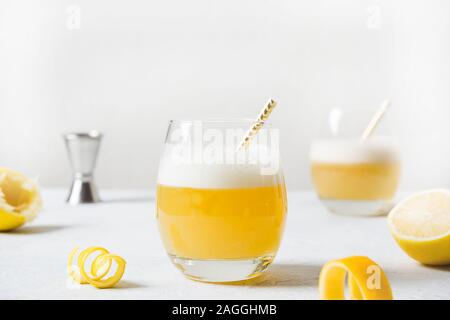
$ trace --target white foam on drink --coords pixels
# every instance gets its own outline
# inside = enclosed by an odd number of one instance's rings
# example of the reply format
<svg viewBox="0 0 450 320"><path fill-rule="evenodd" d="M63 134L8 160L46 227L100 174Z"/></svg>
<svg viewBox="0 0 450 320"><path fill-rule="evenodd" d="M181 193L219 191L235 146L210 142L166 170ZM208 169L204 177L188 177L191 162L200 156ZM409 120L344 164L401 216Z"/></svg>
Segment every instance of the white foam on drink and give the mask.
<svg viewBox="0 0 450 320"><path fill-rule="evenodd" d="M254 165L244 165L210 164L206 165L202 164L182 165L169 165L162 163L160 167L158 178L158 184L169 186L197 188L213 188L217 189L226 188L242 188L268 186L279 184L281 179L279 175L262 175L258 166Z"/></svg>
<svg viewBox="0 0 450 320"><path fill-rule="evenodd" d="M260 163L251 163L247 162L241 163L233 162L235 163L193 163L190 161L181 161L173 156L172 150L167 147L161 159L158 174L158 184L177 187L204 188L212 188L216 189L231 188L243 188L267 186L271 186L282 183L282 174L278 167L279 163L276 163L276 168L271 172L267 172L267 165ZM235 148L231 151L235 154Z"/></svg>
<svg viewBox="0 0 450 320"><path fill-rule="evenodd" d="M310 151L310 159L312 162L333 163L379 163L394 162L398 161L398 156L394 146L389 141L381 139L371 139L366 141L362 141L354 139L330 139L326 140L320 140L313 142Z"/></svg>

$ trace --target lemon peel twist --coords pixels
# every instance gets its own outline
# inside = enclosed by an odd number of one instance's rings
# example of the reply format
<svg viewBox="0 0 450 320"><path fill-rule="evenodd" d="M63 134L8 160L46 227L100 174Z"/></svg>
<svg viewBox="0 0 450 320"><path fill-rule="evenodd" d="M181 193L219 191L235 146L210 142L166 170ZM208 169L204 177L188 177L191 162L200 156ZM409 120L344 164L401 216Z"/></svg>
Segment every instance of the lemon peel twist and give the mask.
<svg viewBox="0 0 450 320"><path fill-rule="evenodd" d="M76 282L80 284L90 284L98 288L112 288L120 281L125 271L126 261L121 257L115 254L111 254L107 249L97 246L93 246L82 251L78 254L76 266L74 266L74 262L75 256L79 250L79 246L74 248L69 255L67 271L69 276ZM87 259L96 252L100 252L91 262L89 274L86 270ZM116 263L117 267L113 275L107 277L110 271L114 261Z"/></svg>
<svg viewBox="0 0 450 320"><path fill-rule="evenodd" d="M392 300L393 296L389 281L383 270L379 265L369 258L364 256L353 256L345 258L329 261L322 268L319 279L319 286L320 298L326 300L345 300L345 277L347 273L348 289L351 300Z"/></svg>

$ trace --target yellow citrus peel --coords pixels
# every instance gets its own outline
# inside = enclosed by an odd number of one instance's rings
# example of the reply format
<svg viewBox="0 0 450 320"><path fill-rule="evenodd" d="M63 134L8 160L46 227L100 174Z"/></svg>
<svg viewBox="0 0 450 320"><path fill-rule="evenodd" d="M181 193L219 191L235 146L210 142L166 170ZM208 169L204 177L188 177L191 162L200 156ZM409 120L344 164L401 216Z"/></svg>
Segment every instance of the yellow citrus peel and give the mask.
<svg viewBox="0 0 450 320"><path fill-rule="evenodd" d="M379 265L369 258L364 256L352 256L346 258L329 261L322 268L319 279L319 286L320 298L326 300L345 300L345 277L347 276L349 297L353 300L393 300L392 291L387 277L382 269Z"/></svg>
<svg viewBox="0 0 450 320"><path fill-rule="evenodd" d="M125 271L126 261L121 257L117 255L109 253L107 249L98 246L96 247L90 247L80 252L78 255L76 266L74 266L74 259L79 249L78 247L74 248L69 255L68 262L68 267L67 271L69 276L76 282L82 284L90 284L98 288L110 288L115 286L121 279ZM89 273L86 270L86 264L89 257L95 253L100 253L92 260ZM108 277L114 261L116 263L117 267L113 275Z"/></svg>

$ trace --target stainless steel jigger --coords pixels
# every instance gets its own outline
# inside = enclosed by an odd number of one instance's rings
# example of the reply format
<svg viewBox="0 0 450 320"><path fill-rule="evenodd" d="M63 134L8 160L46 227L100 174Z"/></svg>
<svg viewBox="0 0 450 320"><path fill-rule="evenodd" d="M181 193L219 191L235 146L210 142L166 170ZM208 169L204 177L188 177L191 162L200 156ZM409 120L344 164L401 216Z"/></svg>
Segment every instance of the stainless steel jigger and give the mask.
<svg viewBox="0 0 450 320"><path fill-rule="evenodd" d="M84 133L73 133L65 134L64 137L74 176L67 202L74 205L84 203L94 203L100 201L93 179L93 173L95 166L102 136L98 131L91 131Z"/></svg>

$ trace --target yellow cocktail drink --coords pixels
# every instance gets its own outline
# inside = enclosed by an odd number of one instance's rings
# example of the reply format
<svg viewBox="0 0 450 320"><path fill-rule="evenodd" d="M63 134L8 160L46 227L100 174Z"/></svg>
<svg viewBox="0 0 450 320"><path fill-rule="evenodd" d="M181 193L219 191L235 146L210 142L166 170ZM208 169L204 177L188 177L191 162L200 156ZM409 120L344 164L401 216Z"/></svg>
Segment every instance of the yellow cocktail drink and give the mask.
<svg viewBox="0 0 450 320"><path fill-rule="evenodd" d="M313 144L310 155L311 161L311 170L312 178L317 194L329 209L338 213L370 215L384 213L388 209L396 191L399 179L400 167L396 153L392 146L386 142L377 140L364 142L348 140L322 140Z"/></svg>
<svg viewBox="0 0 450 320"><path fill-rule="evenodd" d="M277 142L278 132L258 128L258 139L253 137L250 144L247 135L248 129L254 126L254 120L213 120L199 121L181 120L171 121L159 166L156 199L156 213L161 239L172 263L188 278L208 282L231 282L249 279L261 275L273 261L281 242L287 211L287 200L283 174L281 169ZM242 141L248 141L243 146Z"/></svg>
<svg viewBox="0 0 450 320"><path fill-rule="evenodd" d="M363 200L391 200L395 193L397 185L399 173L399 166L396 162L390 163L350 163L346 164L338 163L332 163L312 162L312 174L317 193L321 198L336 199Z"/></svg>
<svg viewBox="0 0 450 320"><path fill-rule="evenodd" d="M157 215L162 239L169 254L176 256L194 259L249 259L266 256L274 256L279 246L284 225L286 210L286 198L284 185L278 184L270 186L235 188L205 188L173 187L160 184L157 189Z"/></svg>
<svg viewBox="0 0 450 320"><path fill-rule="evenodd" d="M160 165L157 189L157 219L163 244L172 261L187 277L201 281L220 282L234 281L252 278L264 272L274 259L281 242L287 211L287 203L285 185L281 171L263 176L258 165L245 164L175 165L168 160Z"/></svg>

